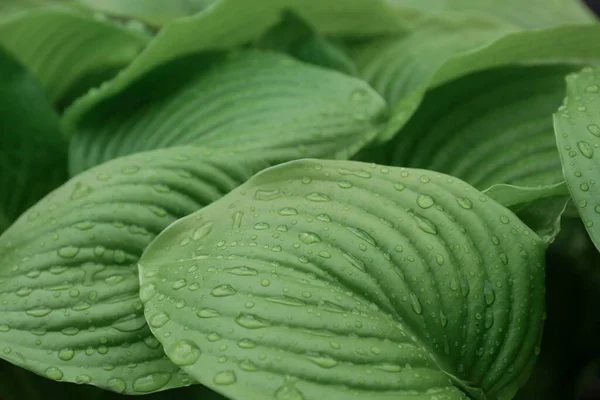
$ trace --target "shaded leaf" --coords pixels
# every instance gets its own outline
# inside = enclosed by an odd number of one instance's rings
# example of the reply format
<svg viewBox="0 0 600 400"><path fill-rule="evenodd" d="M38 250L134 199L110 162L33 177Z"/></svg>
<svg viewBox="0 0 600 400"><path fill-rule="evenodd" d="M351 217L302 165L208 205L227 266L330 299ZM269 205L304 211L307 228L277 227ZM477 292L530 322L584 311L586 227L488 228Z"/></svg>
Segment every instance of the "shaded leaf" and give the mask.
<svg viewBox="0 0 600 400"><path fill-rule="evenodd" d="M274 167L260 173L222 199L173 224L150 245L140 260L141 292L147 321L173 361L204 384L234 399L296 398L359 399L467 399L461 388L474 399L510 399L527 377L533 364L542 327L544 295L544 243L510 211L460 180L429 171L370 165L356 162L301 160Z"/></svg>
<svg viewBox="0 0 600 400"><path fill-rule="evenodd" d="M567 76L567 96L564 103L554 115L554 126L565 179L576 206L589 234L596 247L600 250L600 210L599 191L596 181L600 179L600 162L598 158L600 142L600 68L585 68L581 72Z"/></svg>
<svg viewBox="0 0 600 400"><path fill-rule="evenodd" d="M19 218L0 238L0 328L0 357L53 380L69 382L83 382L121 393L147 393L190 384L192 380L167 359L160 344L151 334L146 324L138 294L139 287L137 262L144 249L157 234L174 221L214 201L266 166L262 161L250 158L247 154L215 153L205 149L182 147L143 153L114 160L78 175L44 198Z"/></svg>
<svg viewBox="0 0 600 400"><path fill-rule="evenodd" d="M64 7L51 7L30 10L26 12L16 13L8 17L0 19L0 43L25 66L40 82L49 100L63 106L90 87L97 85L107 78L115 75L117 71L129 64L148 42L149 38L146 34L103 19L99 19L87 13ZM79 81L85 81L86 85L73 92L73 88Z"/></svg>
<svg viewBox="0 0 600 400"><path fill-rule="evenodd" d="M20 64L0 48L0 234L24 211L38 200L67 179L67 144L62 138L59 119L45 99L44 93L35 80Z"/></svg>
<svg viewBox="0 0 600 400"><path fill-rule="evenodd" d="M387 116L387 107L384 101L363 81L332 71L301 63L283 54L251 50L231 53L213 53L190 56L165 65L144 77L118 96L98 105L77 122L77 130L71 144L70 157L70 169L73 174L113 158L140 151L186 144L202 145L213 148L242 149L248 152L261 152L270 164L306 156L346 158L355 153L378 134Z"/></svg>

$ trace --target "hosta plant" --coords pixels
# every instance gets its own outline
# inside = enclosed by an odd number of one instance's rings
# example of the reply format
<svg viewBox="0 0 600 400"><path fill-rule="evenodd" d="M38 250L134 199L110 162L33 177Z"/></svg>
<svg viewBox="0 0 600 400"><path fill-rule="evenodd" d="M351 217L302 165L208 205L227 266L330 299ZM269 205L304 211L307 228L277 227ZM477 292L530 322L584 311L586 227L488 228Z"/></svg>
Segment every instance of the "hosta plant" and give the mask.
<svg viewBox="0 0 600 400"><path fill-rule="evenodd" d="M438 0L194 0L161 1L153 0L0 0L0 359L0 399L87 398L102 400L137 395L150 399L315 400L323 399L506 400L516 398L573 399L584 393L598 371L600 319L588 309L596 303L600 233L600 96L600 25L590 10L575 0L540 1Z"/></svg>

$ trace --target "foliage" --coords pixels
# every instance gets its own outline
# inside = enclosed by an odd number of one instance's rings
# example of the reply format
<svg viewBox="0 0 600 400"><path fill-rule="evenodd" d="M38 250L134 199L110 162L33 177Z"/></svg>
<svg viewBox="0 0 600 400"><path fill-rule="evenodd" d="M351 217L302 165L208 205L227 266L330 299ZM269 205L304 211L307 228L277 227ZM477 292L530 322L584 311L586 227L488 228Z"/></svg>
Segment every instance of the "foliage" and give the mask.
<svg viewBox="0 0 600 400"><path fill-rule="evenodd" d="M153 399L314 400L321 399L507 400L544 394L543 398L574 399L598 366L600 321L591 311L600 280L596 266L600 245L600 50L600 22L578 1L410 0L254 0L180 0L174 1L0 0L0 359L0 397L7 400L76 397L104 400L138 395Z"/></svg>

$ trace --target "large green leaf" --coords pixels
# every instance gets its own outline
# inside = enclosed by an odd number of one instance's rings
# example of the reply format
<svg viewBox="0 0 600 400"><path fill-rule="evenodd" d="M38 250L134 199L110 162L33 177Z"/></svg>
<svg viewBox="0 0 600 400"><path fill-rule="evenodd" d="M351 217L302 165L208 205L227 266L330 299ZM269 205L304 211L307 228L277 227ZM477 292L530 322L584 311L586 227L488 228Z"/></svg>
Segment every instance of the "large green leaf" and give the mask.
<svg viewBox="0 0 600 400"><path fill-rule="evenodd" d="M250 7L247 0L220 0L205 11L193 16L177 20L164 27L138 57L116 77L97 90L81 98L70 108L65 122L71 131L76 131L80 119L85 118L85 114L97 105L126 90L142 77L162 64L188 54L216 50L222 50L253 42L281 20L284 10L293 11L321 34L326 35L343 35L362 36L397 33L415 24L422 12L393 4L385 0L345 0L342 6L337 2L317 0L266 0L254 1Z"/></svg>
<svg viewBox="0 0 600 400"><path fill-rule="evenodd" d="M46 400L50 395L52 399L74 399L97 400L121 400L132 399L129 396L106 391L89 385L58 382L42 377L0 360L0 391L2 400ZM175 396L185 400L226 400L226 398L201 385L196 384L189 387L146 395L142 399L147 400L169 400Z"/></svg>
<svg viewBox="0 0 600 400"><path fill-rule="evenodd" d="M78 175L47 196L21 216L0 238L0 357L54 380L69 382L83 382L119 392L140 394L189 384L192 380L167 359L160 344L150 333L142 313L142 305L138 296L139 287L137 262L144 249L157 234L178 218L193 212L219 198L265 166L263 162L244 154L216 153L196 147L181 147L142 153L114 160Z"/></svg>
<svg viewBox="0 0 600 400"><path fill-rule="evenodd" d="M380 96L363 81L330 70L301 63L283 54L254 50L227 53L216 53L194 55L169 63L147 75L119 95L99 105L77 122L77 130L71 144L70 169L73 174L115 157L140 151L185 144L201 145L216 148L235 148L250 152L263 152L265 159L272 163L307 156L318 158L326 157L347 158L355 153L378 134L387 116L387 106Z"/></svg>
<svg viewBox="0 0 600 400"><path fill-rule="evenodd" d="M10 225L21 213L38 200L67 179L67 144L62 138L59 119L45 99L44 93L32 76L0 47L0 233Z"/></svg>
<svg viewBox="0 0 600 400"><path fill-rule="evenodd" d="M93 9L117 16L123 17L134 18L155 25L163 25L175 19L194 14L204 10L217 0L140 0L75 0Z"/></svg>
<svg viewBox="0 0 600 400"><path fill-rule="evenodd" d="M474 11L484 13L510 22L522 28L541 28L564 24L585 23L594 21L594 17L581 0L529 0L525 2L518 0L439 0L391 0L394 2L428 12L459 11Z"/></svg>
<svg viewBox="0 0 600 400"><path fill-rule="evenodd" d="M351 46L351 55L362 75L391 105L391 120L385 134L381 136L382 140L390 139L407 123L419 106L427 90L468 74L496 67L514 65L532 65L565 64L600 63L600 42L590 39L600 35L600 24L580 25L570 25L538 30L514 32L512 27L482 16L445 14L430 18L411 33L380 39L376 39Z"/></svg>
<svg viewBox="0 0 600 400"><path fill-rule="evenodd" d="M26 66L41 83L49 99L53 102L63 106L90 87L98 84L107 78L114 76L118 70L128 65L147 43L149 39L147 35L136 30L127 28L104 19L98 19L88 14L64 7L50 7L48 8L35 8L26 12L15 13L0 19L0 43L22 63Z"/></svg>
<svg viewBox="0 0 600 400"><path fill-rule="evenodd" d="M593 242L600 250L600 192L597 182L600 178L600 163L599 159L600 135L600 68L585 68L581 72L567 76L567 96L563 104L554 116L554 126L565 179L571 194Z"/></svg>
<svg viewBox="0 0 600 400"><path fill-rule="evenodd" d="M425 170L405 169L346 161L299 160L265 170L225 197L168 227L149 247L140 260L141 294L148 322L172 361L203 383L233 399L466 399L465 390L475 399L510 399L527 377L536 355L542 327L544 300L544 242L507 209L458 179Z"/></svg>

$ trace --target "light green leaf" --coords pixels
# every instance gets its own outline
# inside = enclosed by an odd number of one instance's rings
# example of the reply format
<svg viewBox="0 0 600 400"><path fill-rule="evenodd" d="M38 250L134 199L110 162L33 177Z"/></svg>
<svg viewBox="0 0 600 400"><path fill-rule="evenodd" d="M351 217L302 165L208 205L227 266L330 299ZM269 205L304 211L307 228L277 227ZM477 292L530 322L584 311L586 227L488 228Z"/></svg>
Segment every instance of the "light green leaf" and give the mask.
<svg viewBox="0 0 600 400"><path fill-rule="evenodd" d="M118 392L140 394L191 384L190 378L166 358L160 343L153 337L146 324L138 294L139 288L137 262L144 249L157 234L175 220L197 210L217 199L267 165L244 154L221 152L217 154L206 149L183 147L136 154L106 163L75 177L47 196L21 216L0 238L0 337L0 357L53 380L69 382L83 382Z"/></svg>
<svg viewBox="0 0 600 400"><path fill-rule="evenodd" d="M588 23L595 20L594 16L581 0L529 0L525 2L518 0L439 0L391 0L407 7L412 7L426 12L463 11L474 11L490 15L509 22L523 28L543 28L563 24Z"/></svg>
<svg viewBox="0 0 600 400"><path fill-rule="evenodd" d="M93 9L117 16L137 19L155 25L163 25L179 18L197 13L205 9L217 0L111 0L75 0Z"/></svg>
<svg viewBox="0 0 600 400"><path fill-rule="evenodd" d="M497 184L484 191L484 193L506 207L510 209L527 225L531 228L548 244L552 243L561 230L561 220L566 211L568 205L572 204L566 183L564 181L559 183L550 185L531 187L526 187L503 184Z"/></svg>
<svg viewBox="0 0 600 400"><path fill-rule="evenodd" d="M45 99L44 93L32 76L0 47L0 234L4 231L19 215L38 200L67 179L67 144L62 138L59 119Z"/></svg>
<svg viewBox="0 0 600 400"><path fill-rule="evenodd" d="M76 173L115 157L140 151L185 144L201 145L213 148L241 149L247 152L260 152L270 164L307 156L317 158L327 157L347 158L355 153L378 134L387 117L387 105L364 81L329 70L301 63L285 55L255 50L246 50L232 53L213 53L190 56L168 64L152 72L119 95L93 109L77 122L77 130L71 144L70 171Z"/></svg>
<svg viewBox="0 0 600 400"><path fill-rule="evenodd" d="M600 250L600 198L597 182L600 178L600 163L598 159L600 140L600 68L585 68L581 72L567 76L567 94L564 103L554 115L554 126L565 179L576 206L590 236L596 247Z"/></svg>
<svg viewBox="0 0 600 400"><path fill-rule="evenodd" d="M50 394L52 399L62 399L109 400L130 400L131 396L106 391L89 385L58 382L38 376L33 373L0 360L0 393L2 393L2 400L47 400ZM174 397L188 400L227 400L226 398L201 385L196 384L189 387L155 393L143 396L143 400L170 400Z"/></svg>
<svg viewBox="0 0 600 400"><path fill-rule="evenodd" d="M544 243L507 209L460 180L430 171L389 167L346 161L298 160L263 171L225 197L167 228L149 247L140 260L141 292L147 320L171 359L204 384L234 399L467 399L461 388L475 399L510 399L527 377L535 358L541 333L544 304Z"/></svg>
<svg viewBox="0 0 600 400"><path fill-rule="evenodd" d="M24 65L40 81L48 99L62 107L68 104L73 98L106 79L112 77L122 68L129 64L144 47L149 39L147 35L104 19L98 19L88 14L63 7L50 7L14 14L0 20L0 43Z"/></svg>
<svg viewBox="0 0 600 400"><path fill-rule="evenodd" d="M317 0L267 0L255 1L250 8L247 0L221 0L203 12L193 16L177 20L164 27L138 57L115 78L98 89L81 98L70 108L65 122L70 131L76 131L78 122L93 108L133 86L141 77L165 63L188 54L217 50L222 50L254 42L280 21L284 10L292 11L296 13L319 33L325 35L340 35L364 36L395 33L401 32L414 24L422 16L422 12L391 4L386 0L345 0L342 6L337 2Z"/></svg>
<svg viewBox="0 0 600 400"><path fill-rule="evenodd" d="M380 136L381 140L391 139L407 123L419 106L427 90L468 74L496 67L514 65L526 65L571 64L578 66L587 63L600 64L600 42L590 39L600 35L600 24L586 25L570 25L531 31L513 32L514 28L489 18L448 14L426 20L420 28L408 34L382 39L377 39L351 47L351 55L363 77L391 104L391 120L385 133Z"/></svg>

